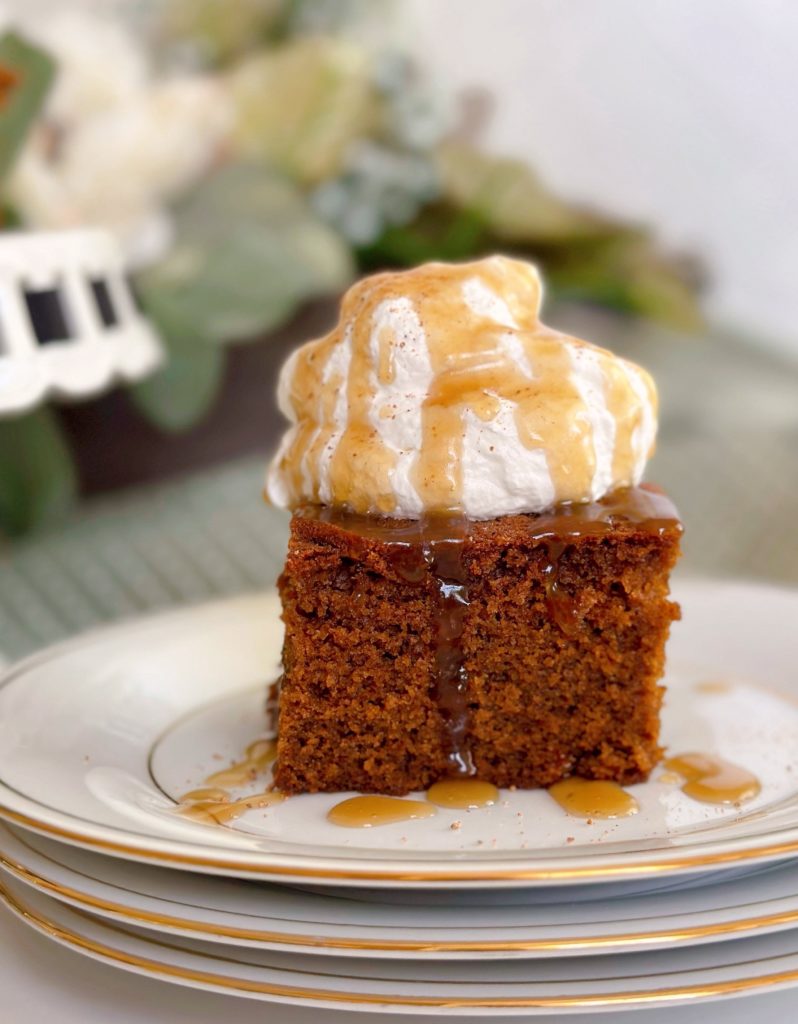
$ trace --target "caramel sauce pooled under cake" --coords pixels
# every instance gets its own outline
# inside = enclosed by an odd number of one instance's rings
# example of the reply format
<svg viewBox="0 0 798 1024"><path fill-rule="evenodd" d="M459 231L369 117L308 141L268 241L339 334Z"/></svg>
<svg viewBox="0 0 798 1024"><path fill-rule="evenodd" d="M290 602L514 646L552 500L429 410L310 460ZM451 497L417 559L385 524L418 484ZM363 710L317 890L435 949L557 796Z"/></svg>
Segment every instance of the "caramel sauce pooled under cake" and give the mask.
<svg viewBox="0 0 798 1024"><path fill-rule="evenodd" d="M668 575L679 554L681 527L669 499L640 481L656 432L656 390L646 372L604 350L553 331L539 323L540 285L534 267L497 257L463 266L434 265L360 281L345 297L336 330L294 353L281 374L280 403L291 423L267 477L267 497L294 511L287 561L279 583L286 629L275 781L283 792L356 790L400 795L452 776L473 776L498 786L543 787L570 775L626 783L644 780L661 755L658 738L665 641L679 608L668 600Z"/></svg>

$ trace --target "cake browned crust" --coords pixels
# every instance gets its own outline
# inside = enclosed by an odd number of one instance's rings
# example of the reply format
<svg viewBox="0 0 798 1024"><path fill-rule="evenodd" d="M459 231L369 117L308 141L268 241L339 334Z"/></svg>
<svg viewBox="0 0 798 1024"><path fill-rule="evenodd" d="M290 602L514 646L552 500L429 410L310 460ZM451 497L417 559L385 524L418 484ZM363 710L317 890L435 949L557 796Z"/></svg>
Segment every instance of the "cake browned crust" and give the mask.
<svg viewBox="0 0 798 1024"><path fill-rule="evenodd" d="M679 607L668 599L668 575L679 554L680 526L671 505L661 498L669 512L653 521L606 515L601 529L571 529L569 517L552 516L545 531L536 515L516 515L470 524L462 542L461 565L468 598L458 639L464 677L465 742L470 766L479 778L501 786L544 787L568 775L630 783L645 779L661 755L658 739L665 641ZM287 562L279 583L285 625L284 672L279 701L277 785L287 793L354 790L398 794L421 789L452 773L452 734L435 683L440 644L440 582L431 568L415 579L396 565L395 550L377 532L364 533L301 511L293 516ZM634 488L626 495L649 495Z"/></svg>

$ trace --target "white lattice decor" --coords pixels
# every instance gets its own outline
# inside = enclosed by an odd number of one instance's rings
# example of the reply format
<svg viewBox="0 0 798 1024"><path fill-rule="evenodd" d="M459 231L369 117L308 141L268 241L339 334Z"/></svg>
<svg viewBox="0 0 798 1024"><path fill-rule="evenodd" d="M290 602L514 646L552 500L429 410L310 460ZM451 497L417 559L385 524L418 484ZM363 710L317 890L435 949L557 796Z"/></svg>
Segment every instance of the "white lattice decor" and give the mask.
<svg viewBox="0 0 798 1024"><path fill-rule="evenodd" d="M154 330L138 308L126 275L122 254L113 237L105 231L92 229L51 232L0 232L0 416L24 412L51 396L77 399L95 395L115 383L136 381L148 375L161 363L162 351Z"/></svg>

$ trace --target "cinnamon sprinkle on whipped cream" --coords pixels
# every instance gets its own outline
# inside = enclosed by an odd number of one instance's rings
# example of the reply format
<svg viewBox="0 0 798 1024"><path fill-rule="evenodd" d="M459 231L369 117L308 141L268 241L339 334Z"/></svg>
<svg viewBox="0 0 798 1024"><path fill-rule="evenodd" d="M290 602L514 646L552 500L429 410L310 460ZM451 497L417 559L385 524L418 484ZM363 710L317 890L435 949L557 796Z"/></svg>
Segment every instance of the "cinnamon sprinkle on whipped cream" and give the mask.
<svg viewBox="0 0 798 1024"><path fill-rule="evenodd" d="M290 425L269 468L265 496L276 506L293 508L303 504L339 505L357 512L415 519L432 512L457 510L474 519L545 510L558 503L595 501L619 487L638 485L655 442L657 397L652 379L644 370L600 347L550 329L538 320L543 289L536 267L518 260L497 256L467 264L430 263L408 271L379 274L357 282L343 297L340 320L332 332L297 349L280 372L279 404Z"/></svg>

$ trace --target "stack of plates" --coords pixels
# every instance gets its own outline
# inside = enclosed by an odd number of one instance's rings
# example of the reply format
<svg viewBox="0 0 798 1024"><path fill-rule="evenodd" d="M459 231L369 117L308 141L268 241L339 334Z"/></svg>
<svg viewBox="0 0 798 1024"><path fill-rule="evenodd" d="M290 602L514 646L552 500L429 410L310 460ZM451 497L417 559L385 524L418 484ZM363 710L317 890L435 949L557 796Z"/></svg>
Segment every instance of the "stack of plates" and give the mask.
<svg viewBox="0 0 798 1024"><path fill-rule="evenodd" d="M634 817L590 821L568 816L544 791L503 793L494 805L468 811L439 809L433 817L367 829L344 829L328 822L325 813L341 796L301 796L253 809L223 827L192 820L176 810L180 797L237 758L263 725L264 674L279 667L280 629L275 595L242 598L98 632L45 652L11 670L0 686L0 895L11 912L62 944L121 968L195 987L277 1002L342 1009L483 1016L592 1012L682 1004L798 985L798 677L795 673L798 594L750 586L701 583L679 588L684 617L671 643L663 730L669 748L716 753L753 771L763 785L759 797L739 806L714 806L690 800L667 773L631 790L641 808ZM264 773L236 796L262 792L269 781Z"/></svg>

